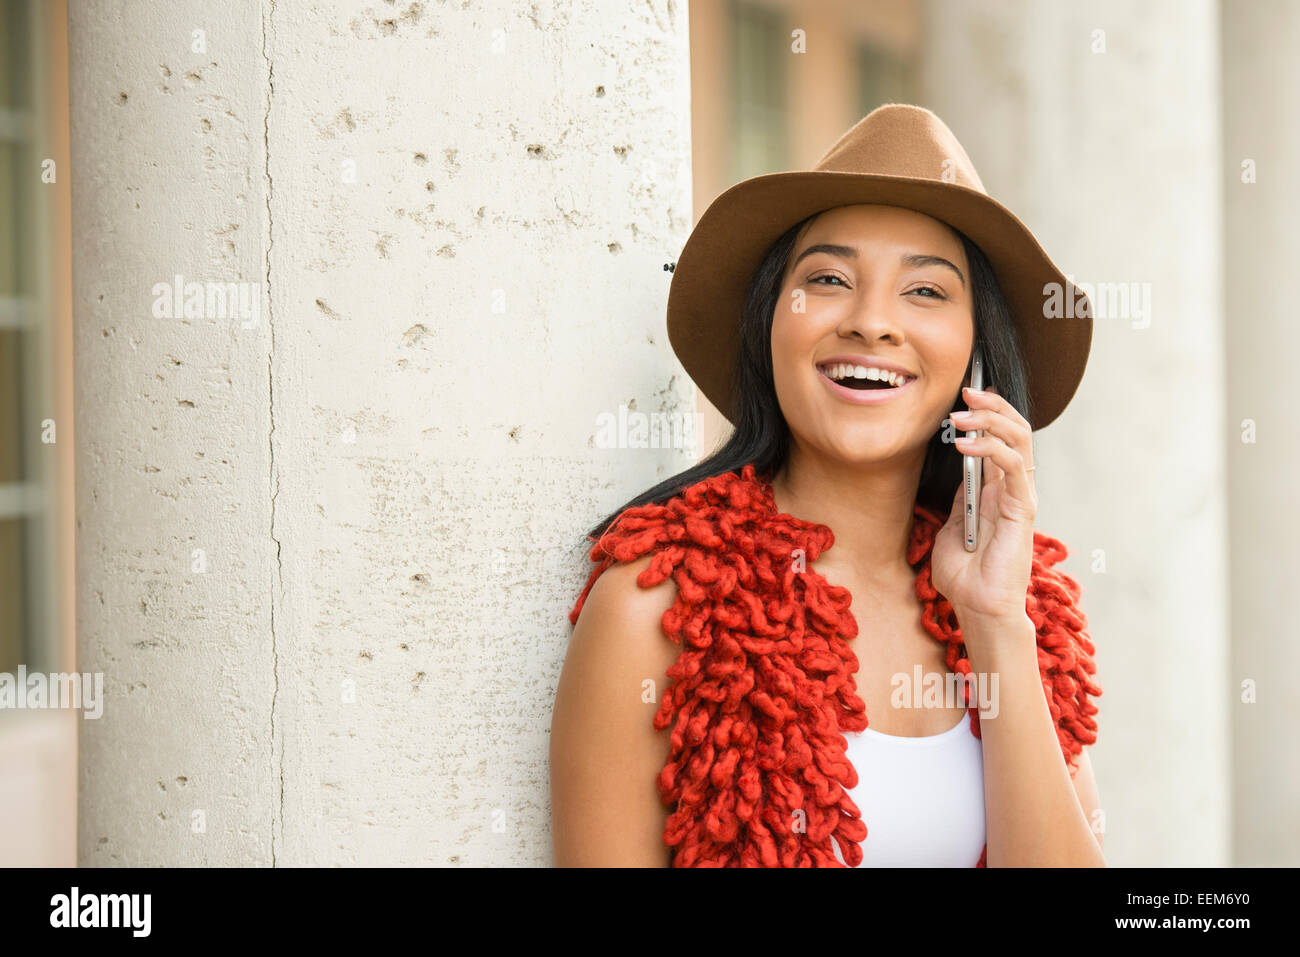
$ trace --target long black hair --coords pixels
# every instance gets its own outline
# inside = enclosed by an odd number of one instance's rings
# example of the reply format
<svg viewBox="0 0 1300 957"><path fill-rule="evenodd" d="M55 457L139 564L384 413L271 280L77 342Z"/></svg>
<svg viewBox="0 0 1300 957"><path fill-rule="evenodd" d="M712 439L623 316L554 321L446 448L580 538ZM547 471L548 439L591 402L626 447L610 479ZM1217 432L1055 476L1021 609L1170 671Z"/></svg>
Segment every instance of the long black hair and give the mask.
<svg viewBox="0 0 1300 957"><path fill-rule="evenodd" d="M772 244L752 277L741 318L740 345L733 382L734 428L728 440L702 461L648 489L614 511L588 532L588 539L595 542L624 510L644 504L662 504L697 482L732 471L739 473L744 464L754 463L757 475L771 479L786 461L792 437L776 396L771 353L771 328L785 270L798 234L819 212L794 225ZM975 338L983 344L986 380L1025 417L1030 419L1028 384L1021 351L1009 309L986 256L967 236L954 229L965 249L971 273ZM917 502L946 516L962 478L961 455L944 437L940 427L929 442L918 486ZM959 392L956 400L960 408L967 408Z"/></svg>

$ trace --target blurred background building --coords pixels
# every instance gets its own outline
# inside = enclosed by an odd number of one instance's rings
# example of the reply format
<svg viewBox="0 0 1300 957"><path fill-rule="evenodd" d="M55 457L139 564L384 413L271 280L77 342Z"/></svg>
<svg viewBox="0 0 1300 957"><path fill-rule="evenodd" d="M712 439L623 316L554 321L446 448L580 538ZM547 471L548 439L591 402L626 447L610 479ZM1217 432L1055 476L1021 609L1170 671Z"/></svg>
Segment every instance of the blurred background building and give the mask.
<svg viewBox="0 0 1300 957"><path fill-rule="evenodd" d="M74 669L73 470L72 359L68 176L67 42L64 4L14 0L0 0L0 672L67 672ZM0 710L0 865L72 864L75 859L77 714L65 710Z"/></svg>
<svg viewBox="0 0 1300 957"><path fill-rule="evenodd" d="M411 401L362 407L350 442L329 445L340 409L293 406L297 394L382 384L392 365L365 365L371 328L340 323L360 274L397 277L385 295L417 313L424 293L400 282L430 269L435 296L445 261L402 244L412 220L421 228L476 190L494 210L501 183L526 174L543 210L572 206L559 221L462 220L460 276L508 262L522 277L509 291L534 311L495 317L525 343L539 325L561 342L555 369L586 375L584 339L617 293L628 340L656 348L620 369L648 409L679 370L661 334L667 286L642 277L675 257L691 226L683 216L611 244L625 224L620 168L587 110L608 95L623 109L616 134L661 162L638 211L672 206L685 189L697 220L714 197L744 177L810 166L842 132L881 102L913 102L934 109L963 141L989 191L1026 221L1061 268L1080 282L1150 283L1152 315L1096 320L1090 369L1069 411L1037 438L1040 527L1066 541L1098 650L1101 737L1093 749L1111 865L1280 866L1300 864L1300 776L1289 731L1300 714L1284 674L1289 629L1273 615L1297 574L1294 513L1270 507L1289 491L1298 453L1287 438L1297 334L1286 312L1285 277L1295 270L1300 156L1300 1L1251 0L1070 3L1063 0L695 0L688 5L537 3L527 19L502 0L471 23L431 4L244 0L216 25L202 3L70 1L0 0L0 670L72 670L140 652L125 606L143 604L174 630L165 668L186 673L229 639L217 709L202 710L163 681L125 701L120 668L106 677L109 704L132 716L117 726L56 711L0 713L0 864L372 862L548 864L544 725L565 639L561 623L584 573L580 559L547 572L506 639L436 576L410 575L417 597L383 595L394 562L410 548L384 500L365 499L340 525L293 534L329 505L298 485L359 469L364 485L334 485L335 501L380 486L416 510L520 509L433 474L424 500L401 497L425 479L387 473L374 458L438 432L463 442L465 414ZM184 238L219 236L229 278L253 276L265 260L280 352L267 336L244 367L262 372L221 396L214 431L234 435L223 459L267 504L249 530L214 506L200 536L236 535L248 607L195 598L143 574L141 535L172 503L140 492L138 470L139 422L184 437L194 405L148 364L148 285L180 270L177 221L130 219L123 190L152 211L185 194ZM448 706L467 728L453 751L484 755L470 769L439 759L439 733L395 705L373 710L363 733L312 730L322 719L313 675L348 637L414 628L433 639L431 675L453 670L472 647L479 679L532 663L509 708L526 726L483 730L473 699ZM530 524L553 522L557 542L683 464L670 453L636 460L594 499L547 485L530 502ZM582 406L540 395L509 461L562 459L548 421L583 430L614 393ZM381 224L388 202L329 181L345 148L401 187L417 140L418 191ZM402 795L435 794L435 814L399 802L367 776L372 739L427 759ZM177 838L206 776L232 802L220 850ZM270 506L267 400L288 459L300 424L322 458L276 482L280 526ZM585 257L593 244L608 258L580 260L608 296L572 302L540 271L557 251ZM408 347L432 329L448 352L493 348L428 319L402 326ZM437 109L468 117L471 101L494 117L483 140L438 122ZM699 395L705 426L692 461L717 445L729 426ZM515 823L511 844L494 843L480 805ZM192 726L213 757L180 775ZM188 341L210 372L240 352ZM177 450L168 500L194 493ZM576 119L591 150L571 156L559 148ZM533 157L565 162L513 167L519 126ZM372 554L341 530L360 526L390 546ZM73 484L73 344L81 437ZM212 54L187 56L195 25L209 28ZM454 63L427 57L436 36L460 45ZM302 330L341 330L332 357ZM480 78L479 60L507 40L515 45ZM325 568L340 590L326 595L305 584ZM544 242L535 268L509 242ZM489 403L476 426L517 421ZM219 145L151 132L222 133ZM166 403L132 406L157 381ZM73 516L82 535L73 580Z"/></svg>

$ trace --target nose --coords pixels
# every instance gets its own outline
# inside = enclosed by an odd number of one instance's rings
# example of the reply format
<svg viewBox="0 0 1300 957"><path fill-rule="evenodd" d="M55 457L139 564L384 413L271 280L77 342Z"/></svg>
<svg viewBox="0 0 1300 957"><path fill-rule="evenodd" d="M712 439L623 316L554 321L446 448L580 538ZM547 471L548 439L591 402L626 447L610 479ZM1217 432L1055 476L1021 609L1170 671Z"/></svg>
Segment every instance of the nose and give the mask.
<svg viewBox="0 0 1300 957"><path fill-rule="evenodd" d="M901 343L904 338L892 295L886 288L878 292L864 291L851 308L847 311L837 326L837 334L847 339L856 335L866 342L874 342L888 339L895 344Z"/></svg>

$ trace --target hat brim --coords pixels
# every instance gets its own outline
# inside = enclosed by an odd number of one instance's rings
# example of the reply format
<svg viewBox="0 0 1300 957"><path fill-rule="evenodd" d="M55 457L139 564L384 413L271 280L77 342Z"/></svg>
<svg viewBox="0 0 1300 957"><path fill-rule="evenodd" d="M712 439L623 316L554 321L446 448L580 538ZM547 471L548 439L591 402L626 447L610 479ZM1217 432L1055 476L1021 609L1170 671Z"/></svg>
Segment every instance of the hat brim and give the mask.
<svg viewBox="0 0 1300 957"><path fill-rule="evenodd" d="M754 272L772 243L795 223L815 213L843 205L868 204L895 205L921 212L958 229L979 246L989 261L1013 316L1026 366L1031 402L1030 424L1036 431L1055 421L1075 394L1086 367L1092 336L1092 310L1084 294L1057 269L1028 228L1007 208L982 192L957 184L902 176L826 171L797 171L766 174L737 183L714 200L694 228L675 265L668 298L667 329L670 342L687 373L724 416L735 423L731 386L739 348L739 328L747 292ZM1075 302L1074 314L1068 318L1044 316L1047 284L1057 283L1067 302Z"/></svg>

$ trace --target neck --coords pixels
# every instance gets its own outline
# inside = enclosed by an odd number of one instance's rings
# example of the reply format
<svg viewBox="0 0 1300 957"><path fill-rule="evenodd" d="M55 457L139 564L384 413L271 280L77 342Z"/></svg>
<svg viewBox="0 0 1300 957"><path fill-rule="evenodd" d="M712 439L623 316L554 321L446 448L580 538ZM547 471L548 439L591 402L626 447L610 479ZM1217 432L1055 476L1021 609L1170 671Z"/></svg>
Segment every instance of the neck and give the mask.
<svg viewBox="0 0 1300 957"><path fill-rule="evenodd" d="M924 461L924 448L914 462L900 464L896 461L866 464L847 463L822 456L805 454L794 446L785 464L770 481L777 510L799 519L828 526L834 534L834 563L851 566L862 579L885 580L896 574L913 572L906 559L920 474Z"/></svg>

